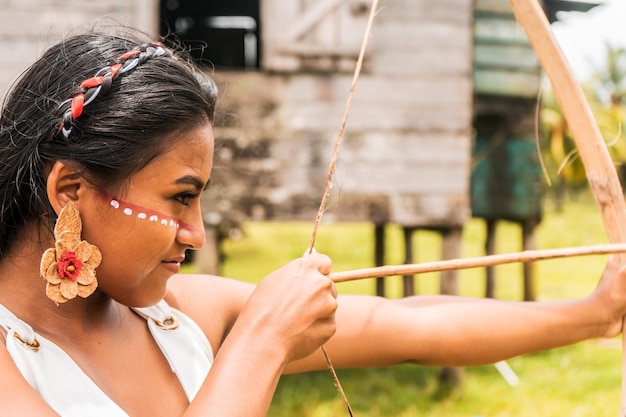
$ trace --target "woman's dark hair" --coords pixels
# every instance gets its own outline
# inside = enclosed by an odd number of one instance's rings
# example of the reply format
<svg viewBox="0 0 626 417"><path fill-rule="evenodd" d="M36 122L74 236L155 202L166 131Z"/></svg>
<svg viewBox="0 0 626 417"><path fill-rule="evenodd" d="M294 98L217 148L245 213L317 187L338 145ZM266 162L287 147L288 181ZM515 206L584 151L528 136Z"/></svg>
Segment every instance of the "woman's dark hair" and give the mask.
<svg viewBox="0 0 626 417"><path fill-rule="evenodd" d="M0 118L0 260L5 256L16 233L29 222L43 219L49 223L55 216L46 195L46 172L57 159L76 168L98 188L115 188L169 148L176 133L183 132L213 121L217 91L214 83L191 63L190 59L183 54L171 51L138 61L136 67L116 76L94 100L80 107L82 113L68 121L68 109L73 98L85 92L82 83L118 63L130 51L146 51L147 45L154 45L148 37L128 29L92 31L70 37L50 48L24 73L6 98Z"/></svg>

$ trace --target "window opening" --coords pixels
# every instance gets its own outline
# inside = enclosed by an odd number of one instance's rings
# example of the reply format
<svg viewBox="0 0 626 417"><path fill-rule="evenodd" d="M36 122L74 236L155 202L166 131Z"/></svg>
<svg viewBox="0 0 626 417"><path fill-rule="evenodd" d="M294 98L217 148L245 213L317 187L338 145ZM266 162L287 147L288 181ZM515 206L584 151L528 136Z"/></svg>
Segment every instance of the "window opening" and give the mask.
<svg viewBox="0 0 626 417"><path fill-rule="evenodd" d="M189 49L193 58L201 65L213 66L217 69L224 68L259 68L261 46L260 42L259 7L259 0L160 0L161 22L160 32L163 36L169 35L179 39L185 47Z"/></svg>

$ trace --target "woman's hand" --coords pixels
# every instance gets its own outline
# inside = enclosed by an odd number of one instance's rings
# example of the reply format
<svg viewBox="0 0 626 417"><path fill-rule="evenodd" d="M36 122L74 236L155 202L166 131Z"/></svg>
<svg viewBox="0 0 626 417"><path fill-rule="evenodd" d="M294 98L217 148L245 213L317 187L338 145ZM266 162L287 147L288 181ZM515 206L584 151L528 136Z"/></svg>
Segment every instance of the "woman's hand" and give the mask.
<svg viewBox="0 0 626 417"><path fill-rule="evenodd" d="M310 354L326 342L336 332L335 313L337 306L335 285L326 275L331 271L331 259L324 255L313 253L293 261L270 274L261 281L249 299L239 317L238 322L245 323L258 333L257 343L269 343L276 349L284 349L286 362L302 358Z"/></svg>
<svg viewBox="0 0 626 417"><path fill-rule="evenodd" d="M326 255L312 254L293 261L264 278L250 295L249 286L227 286L243 293L242 299L239 295L219 290L226 287L213 286L212 296L219 305L228 306L232 301L236 318L231 328L219 332L224 339L217 350L214 363L200 391L186 412L184 416L209 415L232 416L266 416L276 386L287 363L311 354L335 334L336 291L333 282L325 275L330 272L331 262ZM207 316L206 302L203 315Z"/></svg>
<svg viewBox="0 0 626 417"><path fill-rule="evenodd" d="M597 304L598 308L604 312L607 325L602 337L615 337L621 332L623 318L626 314L626 265L620 265L617 261L615 257L611 257L607 263L605 269L595 290L590 296L591 300Z"/></svg>

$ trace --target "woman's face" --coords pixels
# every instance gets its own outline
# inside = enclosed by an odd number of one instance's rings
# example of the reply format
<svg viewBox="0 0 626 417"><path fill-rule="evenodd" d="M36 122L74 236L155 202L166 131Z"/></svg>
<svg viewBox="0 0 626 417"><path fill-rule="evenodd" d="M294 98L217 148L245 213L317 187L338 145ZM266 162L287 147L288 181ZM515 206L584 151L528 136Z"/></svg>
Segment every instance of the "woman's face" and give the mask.
<svg viewBox="0 0 626 417"><path fill-rule="evenodd" d="M83 221L83 239L99 247L103 256L101 264L96 270L99 287L105 293L123 304L140 307L154 304L164 297L167 279L179 272L186 249L198 249L202 247L205 239L200 202L200 196L208 183L212 166L213 148L213 135L211 126L207 124L176 137L171 149L131 177L122 195L111 195L105 192L91 189L83 192L84 198L79 198L79 208Z"/></svg>

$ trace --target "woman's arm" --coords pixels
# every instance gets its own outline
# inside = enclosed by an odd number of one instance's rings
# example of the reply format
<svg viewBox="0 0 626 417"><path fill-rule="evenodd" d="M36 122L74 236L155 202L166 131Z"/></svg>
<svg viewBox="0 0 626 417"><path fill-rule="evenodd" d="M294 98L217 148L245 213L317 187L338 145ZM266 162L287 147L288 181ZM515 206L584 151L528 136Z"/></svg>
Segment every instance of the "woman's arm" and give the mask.
<svg viewBox="0 0 626 417"><path fill-rule="evenodd" d="M615 262L609 262L597 289L589 296L578 300L542 303L538 302L511 302L486 299L474 299L446 296L418 296L395 300L364 296L340 296L336 317L337 333L325 346L336 368L349 367L384 366L405 363L451 366L459 366L491 363L518 355L575 343L589 338L614 336L619 333L623 316L626 312L626 269L619 270ZM317 353L305 359L289 364L286 368L287 373L326 368L321 354Z"/></svg>
<svg viewBox="0 0 626 417"><path fill-rule="evenodd" d="M5 343L4 335L0 335L0 376L0 405L0 417L11 417L20 415L29 416L54 417L60 417L57 413L45 403L43 399L32 388L23 377L10 356L6 348Z"/></svg>
<svg viewBox="0 0 626 417"><path fill-rule="evenodd" d="M287 363L309 355L335 333L334 313L337 307L335 286L326 275L330 269L330 260L325 256L315 254L296 260L267 277L251 292L252 287L237 285L228 280L205 277L207 284L193 285L202 277L192 277L185 288L183 276L172 281L167 299L173 306L181 309L199 324L205 331L217 354L211 370L200 391L184 415L189 416L217 414L221 416L266 416L277 382Z"/></svg>

